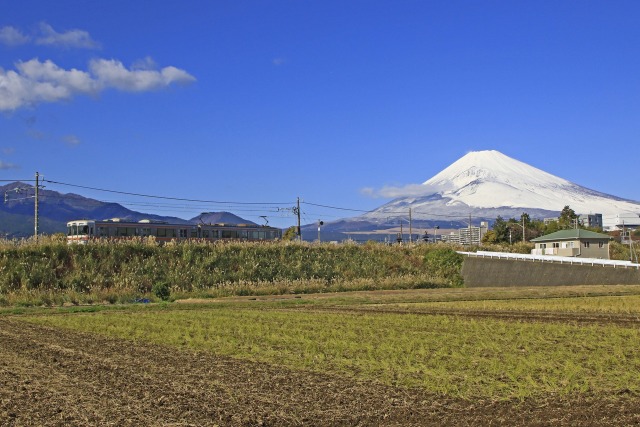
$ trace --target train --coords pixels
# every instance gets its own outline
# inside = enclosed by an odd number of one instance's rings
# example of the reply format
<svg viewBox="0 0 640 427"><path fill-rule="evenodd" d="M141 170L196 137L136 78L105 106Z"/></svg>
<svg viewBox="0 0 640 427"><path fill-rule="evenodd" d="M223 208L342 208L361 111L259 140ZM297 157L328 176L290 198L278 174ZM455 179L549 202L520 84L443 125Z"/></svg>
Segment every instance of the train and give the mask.
<svg viewBox="0 0 640 427"><path fill-rule="evenodd" d="M218 241L223 240L232 241L274 241L282 238L282 230L266 225L244 224L172 224L167 222L151 220L129 221L117 218L103 220L76 220L67 222L67 244L85 244L94 240L124 240L139 237L153 237L158 242L163 243L173 241L183 241L187 240L202 241Z"/></svg>

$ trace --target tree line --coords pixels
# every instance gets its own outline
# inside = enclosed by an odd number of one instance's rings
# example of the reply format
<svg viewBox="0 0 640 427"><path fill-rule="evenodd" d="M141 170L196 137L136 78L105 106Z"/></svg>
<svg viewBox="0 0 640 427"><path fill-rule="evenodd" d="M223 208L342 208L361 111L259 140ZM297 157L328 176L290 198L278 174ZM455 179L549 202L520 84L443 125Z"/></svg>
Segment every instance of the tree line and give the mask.
<svg viewBox="0 0 640 427"><path fill-rule="evenodd" d="M482 240L483 243L492 244L507 243L511 244L525 240L528 241L534 238L561 230L577 228L586 229L597 232L602 232L602 229L585 227L579 220L579 216L567 205L562 210L559 217L554 221L545 221L538 219L532 219L526 212L521 215L519 219L511 218L506 220L500 216L497 217L491 230L487 231Z"/></svg>

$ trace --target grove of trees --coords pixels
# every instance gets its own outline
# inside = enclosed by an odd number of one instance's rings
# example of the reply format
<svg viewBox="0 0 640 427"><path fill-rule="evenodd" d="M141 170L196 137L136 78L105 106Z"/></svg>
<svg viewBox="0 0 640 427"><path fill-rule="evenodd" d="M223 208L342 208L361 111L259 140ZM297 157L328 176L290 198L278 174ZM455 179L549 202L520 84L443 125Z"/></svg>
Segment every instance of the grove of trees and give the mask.
<svg viewBox="0 0 640 427"><path fill-rule="evenodd" d="M545 224L544 220L533 219L525 212L517 219L515 218L505 219L498 215L491 230L487 231L482 240L483 243L492 244L508 243L511 244L525 240L528 241L534 238L561 230L575 228L586 229L578 220L578 215L567 205L562 210L559 217L556 221L549 221ZM601 230L592 229L592 231L600 232Z"/></svg>

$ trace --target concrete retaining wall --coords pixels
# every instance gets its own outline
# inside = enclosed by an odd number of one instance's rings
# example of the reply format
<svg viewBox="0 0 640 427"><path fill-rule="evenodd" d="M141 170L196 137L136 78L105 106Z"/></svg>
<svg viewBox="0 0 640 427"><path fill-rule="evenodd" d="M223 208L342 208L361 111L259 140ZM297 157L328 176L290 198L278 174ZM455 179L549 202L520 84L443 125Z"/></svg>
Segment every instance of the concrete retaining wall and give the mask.
<svg viewBox="0 0 640 427"><path fill-rule="evenodd" d="M633 268L618 268L598 266L574 265L544 262L482 258L466 256L463 264L462 273L466 287L483 287L546 286L591 285L640 284L640 270Z"/></svg>

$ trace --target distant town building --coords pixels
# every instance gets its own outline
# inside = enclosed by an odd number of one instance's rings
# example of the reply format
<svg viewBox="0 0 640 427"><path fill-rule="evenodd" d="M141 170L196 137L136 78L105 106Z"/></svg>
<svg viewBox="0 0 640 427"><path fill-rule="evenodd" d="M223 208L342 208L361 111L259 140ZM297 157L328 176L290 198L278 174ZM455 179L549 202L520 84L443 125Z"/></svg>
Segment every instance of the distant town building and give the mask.
<svg viewBox="0 0 640 427"><path fill-rule="evenodd" d="M592 228L598 228L603 229L603 221L602 214L595 213L597 214L593 214L579 215L578 219L581 225L585 227Z"/></svg>
<svg viewBox="0 0 640 427"><path fill-rule="evenodd" d="M442 241L462 245L480 245L482 238L486 233L488 229L488 222L482 221L480 227L472 226L458 229L448 234L443 234L441 237Z"/></svg>
<svg viewBox="0 0 640 427"><path fill-rule="evenodd" d="M617 229L619 230L631 228L632 229L640 228L640 213L619 213L614 216L614 222L613 220L614 225L613 229Z"/></svg>
<svg viewBox="0 0 640 427"><path fill-rule="evenodd" d="M552 222L556 222L558 221L558 217L553 217L555 218L544 218L543 223L544 221L544 225L547 225Z"/></svg>
<svg viewBox="0 0 640 427"><path fill-rule="evenodd" d="M609 241L611 236L582 229L569 229L559 231L530 240L535 244L535 248L531 252L532 255L548 255L605 259L609 259Z"/></svg>

